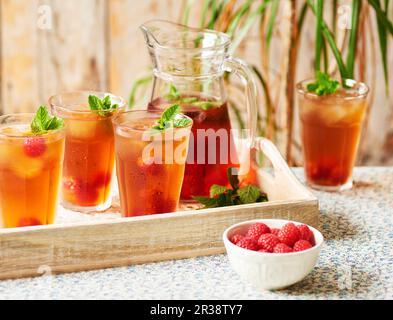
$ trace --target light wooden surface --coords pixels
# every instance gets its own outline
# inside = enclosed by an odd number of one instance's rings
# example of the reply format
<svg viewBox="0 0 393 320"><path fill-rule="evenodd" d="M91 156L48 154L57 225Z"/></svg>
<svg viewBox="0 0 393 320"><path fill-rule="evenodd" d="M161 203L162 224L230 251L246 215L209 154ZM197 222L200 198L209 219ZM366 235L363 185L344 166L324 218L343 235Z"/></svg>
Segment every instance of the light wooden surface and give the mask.
<svg viewBox="0 0 393 320"><path fill-rule="evenodd" d="M250 205L241 207L187 212L150 217L123 219L117 219L113 221L72 225L28 228L23 231L0 230L0 279L20 278L40 275L39 270L44 266L50 267L52 273L65 273L124 266L168 260L172 260L217 254L225 252L221 238L224 230L234 224L248 220L264 218L280 218L293 220L317 226L318 222L318 200L300 200L273 203L262 205Z"/></svg>

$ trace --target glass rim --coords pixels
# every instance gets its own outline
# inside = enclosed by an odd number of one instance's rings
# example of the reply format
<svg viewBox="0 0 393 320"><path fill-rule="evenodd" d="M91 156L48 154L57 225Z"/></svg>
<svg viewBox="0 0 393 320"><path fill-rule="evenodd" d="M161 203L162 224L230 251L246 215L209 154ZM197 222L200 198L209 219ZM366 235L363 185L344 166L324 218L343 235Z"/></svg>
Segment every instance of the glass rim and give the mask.
<svg viewBox="0 0 393 320"><path fill-rule="evenodd" d="M88 91L90 90L85 91L81 90L82 91L72 91L56 94L50 97L48 101L52 111L56 111L56 113L63 113L69 117L81 115L93 115L100 116L99 114L103 110L74 110L70 108L77 104L73 104L61 105L55 101L58 98L69 95L82 95L87 94L85 95L108 96L114 98L119 101L119 107L115 109L114 108L105 110L105 112L113 113L127 108L127 103L124 98L121 97L108 92L102 91ZM64 118L64 116L57 115L60 117Z"/></svg>
<svg viewBox="0 0 393 320"><path fill-rule="evenodd" d="M138 110L134 110L130 111L124 112L118 114L113 117L112 118L112 122L114 126L121 129L126 127L128 131L137 132L144 132L148 130L149 129L138 129L130 127L120 123L120 118L123 117L140 114L142 116L147 114L156 116L155 119L159 119L162 114L162 111L158 111ZM164 130L162 131L164 132L168 130L178 131L186 129L191 129L192 125L193 127L194 122L191 118L184 114L180 113L179 116L180 116L184 119L188 119L192 121L191 122L188 126L177 128L172 128ZM140 117L135 119L135 121L142 119L146 119L146 117Z"/></svg>
<svg viewBox="0 0 393 320"><path fill-rule="evenodd" d="M370 90L369 86L362 82L351 79L344 79L345 83L351 88L342 88L345 90L355 90L356 96L336 96L335 99L348 100L353 100L367 98L368 94L369 94ZM297 92L302 95L311 97L316 98L322 98L331 96L333 95L326 95L320 96L313 92L307 91L306 85L310 83L317 81L315 78L310 78L299 82L296 86Z"/></svg>
<svg viewBox="0 0 393 320"><path fill-rule="evenodd" d="M140 28L145 31L147 30L147 25L153 23L166 23L171 24L175 26L183 28L189 32L192 32L204 34L209 34L216 35L218 39L222 39L223 40L221 44L214 45L206 47L200 48L175 48L161 44L153 35L154 43L153 47L162 51L184 51L193 53L198 52L210 51L227 50L232 42L231 38L226 34L222 32L205 29L201 28L191 27L178 23L174 23L166 20L160 19L153 19L144 23Z"/></svg>
<svg viewBox="0 0 393 320"><path fill-rule="evenodd" d="M9 122L10 126L15 125L26 124L30 124L35 115L34 113L15 113L13 114L9 114L0 116L0 128L7 124L7 122L5 122L8 118L12 120L12 118L16 120L15 122ZM41 137L52 136L65 131L65 127L64 126L61 128L57 129L48 131L44 133L38 134L30 133L32 134L21 135L17 135L10 133L4 133L0 131L0 138L4 138L23 139L31 137Z"/></svg>

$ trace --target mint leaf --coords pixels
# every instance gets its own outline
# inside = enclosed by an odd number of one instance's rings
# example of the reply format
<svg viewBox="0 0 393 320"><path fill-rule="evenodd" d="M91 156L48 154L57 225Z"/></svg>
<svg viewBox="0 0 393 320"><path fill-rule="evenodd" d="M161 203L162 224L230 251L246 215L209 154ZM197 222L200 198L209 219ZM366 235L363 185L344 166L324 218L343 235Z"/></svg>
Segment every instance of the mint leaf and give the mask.
<svg viewBox="0 0 393 320"><path fill-rule="evenodd" d="M218 185L213 185L210 190L210 197L212 198L216 198L216 197L221 195L227 192L228 189L226 187Z"/></svg>
<svg viewBox="0 0 393 320"><path fill-rule="evenodd" d="M240 199L243 204L249 204L258 202L258 200L261 196L261 191L257 187L250 185L247 186L242 188L238 190L238 194Z"/></svg>
<svg viewBox="0 0 393 320"><path fill-rule="evenodd" d="M181 118L177 117L180 113L181 109L179 105L173 105L167 109L162 113L161 117L158 121L153 127L153 129L158 130L163 130L171 128L181 128L186 127L192 124L192 120L188 118Z"/></svg>
<svg viewBox="0 0 393 320"><path fill-rule="evenodd" d="M334 94L337 90L339 88L340 84L337 80L330 78L328 74L322 72L318 72L317 74L317 78L315 83L308 84L307 89L310 92L316 93L319 96L331 94Z"/></svg>
<svg viewBox="0 0 393 320"><path fill-rule="evenodd" d="M49 131L54 130L60 129L60 128L64 127L64 122L62 119L55 117L51 117L46 107L47 106L40 106L37 111L31 123L31 129L33 134L44 134Z"/></svg>
<svg viewBox="0 0 393 320"><path fill-rule="evenodd" d="M179 113L181 109L179 105L173 105L164 111L159 122L160 123L164 125L168 122L173 122L177 114L179 114Z"/></svg>
<svg viewBox="0 0 393 320"><path fill-rule="evenodd" d="M205 206L205 208L217 208L219 206L219 202L218 199L203 197L193 197L194 200Z"/></svg>
<svg viewBox="0 0 393 320"><path fill-rule="evenodd" d="M217 103L216 103L209 101L199 101L192 103L192 105L198 107L203 110L206 111L211 109L215 107L217 107Z"/></svg>
<svg viewBox="0 0 393 320"><path fill-rule="evenodd" d="M88 102L91 110L95 111L99 111L98 114L103 117L107 117L112 115L114 110L118 109L119 108L118 104L113 104L109 95L105 97L105 98L101 100L97 96L91 95L88 98Z"/></svg>
<svg viewBox="0 0 393 320"><path fill-rule="evenodd" d="M245 186L239 189L240 182L237 176L232 175L232 167L228 171L228 179L233 189L227 188L223 186L217 185L211 186L210 193L210 198L204 197L194 197L194 200L202 204L207 208L213 208L248 204L264 202L268 201L268 196L255 186L251 185Z"/></svg>
<svg viewBox="0 0 393 320"><path fill-rule="evenodd" d="M175 128L181 128L189 126L192 122L192 120L187 118L178 118L180 119L175 119L173 122Z"/></svg>
<svg viewBox="0 0 393 320"><path fill-rule="evenodd" d="M196 97L184 97L181 101L182 103L187 104L192 104L200 102L198 101L200 100Z"/></svg>
<svg viewBox="0 0 393 320"><path fill-rule="evenodd" d="M181 96L179 91L178 90L175 85L171 84L170 83L169 92L166 97L169 101L177 101L179 100Z"/></svg>

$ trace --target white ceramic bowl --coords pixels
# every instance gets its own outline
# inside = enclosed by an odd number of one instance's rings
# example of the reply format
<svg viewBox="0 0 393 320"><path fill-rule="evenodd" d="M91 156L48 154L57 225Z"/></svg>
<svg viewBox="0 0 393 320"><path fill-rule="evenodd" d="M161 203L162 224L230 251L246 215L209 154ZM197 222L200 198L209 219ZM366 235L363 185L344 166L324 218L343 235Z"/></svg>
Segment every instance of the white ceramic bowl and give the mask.
<svg viewBox="0 0 393 320"><path fill-rule="evenodd" d="M302 252L282 254L262 253L241 248L232 243L230 240L235 234L240 234L245 235L249 227L255 223L264 223L271 228L280 228L286 224L292 222L296 225L301 225L297 222L284 220L267 220L257 220L244 222L233 226L226 230L223 237L229 260L231 265L241 278L261 290L276 290L285 288L301 281L312 271L316 264L324 241L323 235L317 230L309 226L315 236L316 244L313 248Z"/></svg>

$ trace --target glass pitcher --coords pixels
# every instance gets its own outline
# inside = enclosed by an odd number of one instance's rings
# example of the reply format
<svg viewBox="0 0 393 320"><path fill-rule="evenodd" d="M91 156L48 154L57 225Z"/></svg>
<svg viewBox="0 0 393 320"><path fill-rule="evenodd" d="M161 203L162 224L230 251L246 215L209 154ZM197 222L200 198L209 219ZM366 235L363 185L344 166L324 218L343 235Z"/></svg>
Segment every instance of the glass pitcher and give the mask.
<svg viewBox="0 0 393 320"><path fill-rule="evenodd" d="M242 177L251 177L240 168L244 163L244 156L240 156L238 141L247 141L248 150L253 143L256 130L257 118L256 86L251 71L243 61L230 57L229 50L231 43L230 37L225 34L209 30L196 29L166 21L157 20L141 25L153 63L154 82L152 97L148 108L152 111L161 110L175 104L181 105L182 112L194 120L186 169L181 198L184 201L191 201L194 196L209 196L211 186L215 185L228 186L228 169L235 169L235 174L239 174L239 169L243 171ZM237 131L231 124L229 110L225 88L224 79L226 72L237 74L245 86L247 94L247 115L246 128Z"/></svg>

